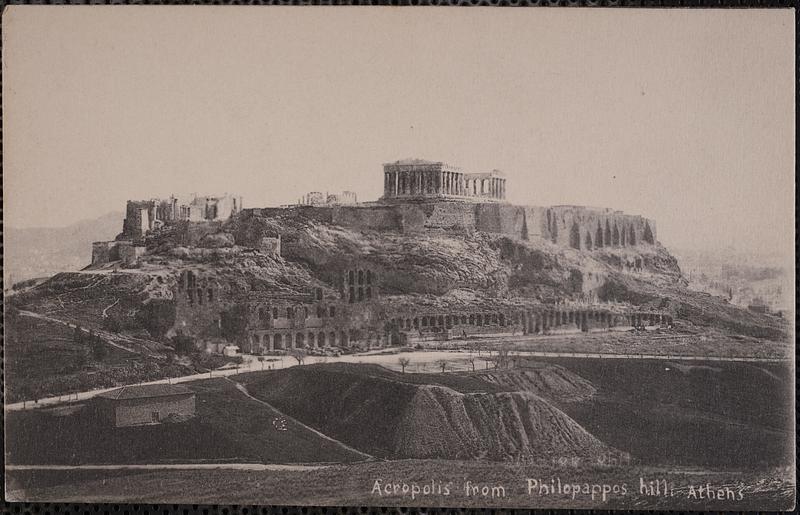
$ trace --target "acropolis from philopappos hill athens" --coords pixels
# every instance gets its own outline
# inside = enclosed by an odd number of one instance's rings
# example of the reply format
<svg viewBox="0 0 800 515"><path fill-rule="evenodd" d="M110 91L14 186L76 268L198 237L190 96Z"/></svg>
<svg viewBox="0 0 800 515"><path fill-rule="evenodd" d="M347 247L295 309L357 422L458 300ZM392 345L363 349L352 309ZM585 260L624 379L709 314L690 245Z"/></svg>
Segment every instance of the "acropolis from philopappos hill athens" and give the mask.
<svg viewBox="0 0 800 515"><path fill-rule="evenodd" d="M435 252L448 248L448 237L462 245L471 241L481 246L476 255L490 251L492 244L479 235L560 248L583 254L601 250L618 251L607 258L613 267L627 273L640 273L648 267L642 249L665 253L655 239L655 221L609 209L574 206L515 206L505 201L506 179L501 171L470 173L443 162L409 159L383 164L384 194L379 200L359 203L353 192L327 195L313 191L291 206L244 208L242 197L230 195L128 201L122 232L113 241L95 242L90 270L141 268L154 272L166 249L174 257L197 259L197 251L241 256L250 251L279 260L304 262L319 252L303 241L307 229L342 228L352 238L373 234L385 244L398 234L412 245L405 251L416 260L428 260L430 252L417 252L413 245L434 243ZM608 273L599 266L571 270L562 278L571 294L549 294L550 308L543 308L541 294L510 295L510 284L484 269L459 272L455 279L423 280L420 270L404 272L390 263L378 264L375 259L388 257L389 252L349 252L338 245L327 246L317 277L288 292L254 285L230 287L206 266L182 267L172 280L162 277L160 284L176 284L165 297L175 301L175 319L166 336L188 333L209 351L233 345L253 354L295 347L380 345L449 338L471 334L539 333L620 329L672 324L673 315L662 307L611 306L608 292L601 308L598 294L607 284ZM488 289L496 300L457 301L458 309L443 297L463 287ZM225 326L233 306L245 307L248 314L243 333L235 336ZM459 251L462 257L443 256L444 263L429 266L428 274L442 266L450 272L470 258ZM404 295L415 292L435 295L420 303ZM670 266L669 258L650 259L651 267ZM553 307L578 300L582 303L580 308ZM526 251L519 247L510 258L519 259Z"/></svg>

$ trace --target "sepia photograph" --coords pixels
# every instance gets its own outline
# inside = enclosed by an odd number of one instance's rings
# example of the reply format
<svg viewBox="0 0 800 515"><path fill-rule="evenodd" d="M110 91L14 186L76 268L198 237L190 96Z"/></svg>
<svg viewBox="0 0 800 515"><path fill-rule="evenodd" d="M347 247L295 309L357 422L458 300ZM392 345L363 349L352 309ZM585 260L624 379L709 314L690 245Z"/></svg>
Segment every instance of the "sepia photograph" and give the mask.
<svg viewBox="0 0 800 515"><path fill-rule="evenodd" d="M49 6L7 5L2 15L4 497L9 502L79 502L322 506L792 511L796 504L795 411L795 15L794 9L643 9L271 6Z"/></svg>

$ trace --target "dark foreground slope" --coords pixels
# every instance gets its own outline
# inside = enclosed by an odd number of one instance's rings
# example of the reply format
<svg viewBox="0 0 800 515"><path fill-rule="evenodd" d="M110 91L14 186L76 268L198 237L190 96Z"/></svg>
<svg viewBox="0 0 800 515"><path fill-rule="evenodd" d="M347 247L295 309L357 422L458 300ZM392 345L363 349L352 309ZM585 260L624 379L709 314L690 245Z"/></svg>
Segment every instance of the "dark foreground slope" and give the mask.
<svg viewBox="0 0 800 515"><path fill-rule="evenodd" d="M565 456L575 456L591 459L616 452L590 434L547 400L531 391L503 391L508 389L482 380L477 377L448 374L434 375L397 373L375 366L340 364L304 366L245 377L251 394L272 404L279 409L326 434L368 453L387 458L420 458L505 460L510 459L543 460Z"/></svg>
<svg viewBox="0 0 800 515"><path fill-rule="evenodd" d="M752 470L791 465L794 453L793 365L791 361L780 363L692 362L674 362L658 360L624 360L560 358L537 358L536 362L556 363L591 383L597 391L591 399L559 404L562 409L594 435L605 442L629 453L639 462L653 465L707 467Z"/></svg>
<svg viewBox="0 0 800 515"><path fill-rule="evenodd" d="M115 428L97 414L92 401L55 408L6 412L6 463L13 465L45 465L211 463L262 463L281 464L327 462L346 463L364 460L364 456L324 437L243 394L232 382L219 378L184 383L196 394L197 416L184 422Z"/></svg>

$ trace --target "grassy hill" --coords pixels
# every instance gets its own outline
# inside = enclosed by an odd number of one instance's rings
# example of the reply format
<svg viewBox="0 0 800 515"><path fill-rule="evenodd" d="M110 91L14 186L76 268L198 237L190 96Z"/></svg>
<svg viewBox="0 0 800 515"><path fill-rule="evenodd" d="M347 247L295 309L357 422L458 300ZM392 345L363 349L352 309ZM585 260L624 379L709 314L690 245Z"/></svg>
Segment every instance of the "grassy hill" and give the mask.
<svg viewBox="0 0 800 515"><path fill-rule="evenodd" d="M373 366L342 364L305 366L265 373L256 373L247 377L247 386L251 394L272 404L289 414L329 435L371 454L389 458L489 459L494 460L519 459L542 460L565 455L589 458L616 452L591 435L548 401L531 390L518 391L482 380L480 376L451 374L401 374Z"/></svg>
<svg viewBox="0 0 800 515"><path fill-rule="evenodd" d="M181 423L114 428L96 417L91 403L64 408L34 410L25 412L10 412L6 414L7 462L13 464L88 464L193 462L198 463L229 462L280 463L349 462L364 460L363 456L342 448L271 409L245 396L229 381L222 378L186 383L196 394L197 417Z"/></svg>

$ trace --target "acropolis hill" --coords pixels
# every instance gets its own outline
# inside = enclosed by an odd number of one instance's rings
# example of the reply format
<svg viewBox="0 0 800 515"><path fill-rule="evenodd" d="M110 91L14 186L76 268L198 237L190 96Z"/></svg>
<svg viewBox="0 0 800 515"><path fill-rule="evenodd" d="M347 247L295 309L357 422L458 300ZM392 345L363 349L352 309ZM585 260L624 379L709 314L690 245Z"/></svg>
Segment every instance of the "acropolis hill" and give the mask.
<svg viewBox="0 0 800 515"><path fill-rule="evenodd" d="M298 347L358 348L520 334L529 335L640 330L710 321L726 330L771 336L781 332L777 325L756 314L746 313L687 291L674 258L657 241L654 221L610 209L573 206L516 206L505 201L506 179L498 170L470 174L446 163L413 159L383 165L384 194L379 200L359 203L352 192L328 195L313 191L291 206L245 208L241 197L230 195L129 201L121 234L113 242L95 242L92 264L80 274L63 274L21 296L89 325L115 319L114 326L147 333L152 340L166 342L178 335L191 337L198 347L217 352L232 345L247 353L275 352ZM49 300L52 293L60 297L57 306ZM713 319L702 318L713 311Z"/></svg>

